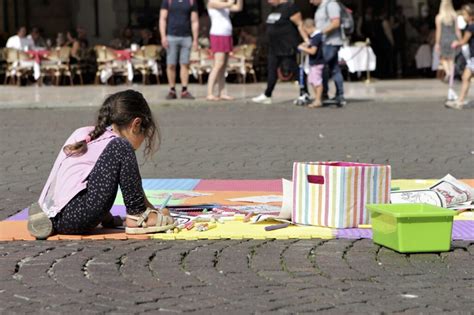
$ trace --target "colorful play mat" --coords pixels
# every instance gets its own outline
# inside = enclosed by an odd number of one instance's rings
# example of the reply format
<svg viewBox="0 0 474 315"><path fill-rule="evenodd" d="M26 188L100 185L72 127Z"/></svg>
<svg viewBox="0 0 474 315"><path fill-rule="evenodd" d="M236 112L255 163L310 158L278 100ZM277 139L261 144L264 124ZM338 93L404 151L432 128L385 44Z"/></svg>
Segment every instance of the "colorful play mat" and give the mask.
<svg viewBox="0 0 474 315"><path fill-rule="evenodd" d="M310 226L290 226L285 228L269 231L264 228L280 222L269 222L253 224L241 221L227 221L222 224L218 223L215 228L201 232L194 229L188 230L184 229L177 233L160 233L148 235L126 235L123 229L109 229L97 228L88 235L54 235L48 240L94 240L153 239L173 240L222 239L301 239L320 238L325 239L340 238L349 239L372 238L372 231L369 226L362 226L358 228L338 229ZM217 180L195 179L143 179L143 186L150 201L156 205L160 205L167 194L173 192L173 198L168 205L173 206L184 205L188 206L201 205L235 206L256 205L255 203L228 200L238 198L254 196L277 196L282 194L282 184L280 179L270 180ZM27 211L26 209L0 222L0 241L23 240L34 240L27 231ZM454 217L452 240L474 240L474 212L468 210ZM427 188L437 180L424 180L412 179L410 180L392 180L391 186L402 190ZM111 212L115 215L125 216L125 209L122 198L119 192ZM474 180L462 180L470 185L474 187ZM268 205L280 206L280 203L269 203Z"/></svg>

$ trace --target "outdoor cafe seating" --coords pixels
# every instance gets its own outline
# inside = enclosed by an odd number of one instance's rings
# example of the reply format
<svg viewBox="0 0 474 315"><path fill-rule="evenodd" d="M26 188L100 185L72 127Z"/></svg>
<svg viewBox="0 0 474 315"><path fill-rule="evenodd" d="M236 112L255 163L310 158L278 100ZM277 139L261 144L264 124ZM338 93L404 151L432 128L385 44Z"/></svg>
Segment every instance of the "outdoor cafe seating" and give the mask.
<svg viewBox="0 0 474 315"><path fill-rule="evenodd" d="M6 62L6 67L4 84L16 84L20 85L21 79L25 77L33 74L33 63L30 56L25 52L18 50L10 48L3 48L3 55Z"/></svg>
<svg viewBox="0 0 474 315"><path fill-rule="evenodd" d="M256 45L241 45L235 46L230 56L228 66L226 70L226 75L231 74L236 74L242 83L246 83L247 76L250 75L255 83L257 80L254 65L254 58L256 47ZM190 63L190 73L200 84L204 83L203 76L211 72L213 63L213 59L212 52L207 48L200 48L197 50L191 52Z"/></svg>
<svg viewBox="0 0 474 315"><path fill-rule="evenodd" d="M149 83L149 78L151 75L155 75L157 84L160 84L160 76L162 73L160 62L161 58L162 46L156 45L145 45L133 52L133 56L132 63L135 70L141 73L142 77L142 83L145 84Z"/></svg>
<svg viewBox="0 0 474 315"><path fill-rule="evenodd" d="M242 83L246 83L248 74L253 78L253 82L257 82L256 74L253 66L254 62L254 58L256 47L256 45L252 44L250 45L241 45L234 47L229 59L227 73L234 73L238 75Z"/></svg>
<svg viewBox="0 0 474 315"><path fill-rule="evenodd" d="M163 75L162 62L164 51L163 47L159 45L146 45L141 47L133 43L130 48L119 50L103 45L98 45L91 49L80 51L80 57L71 58L71 48L66 46L47 49L28 50L26 51L7 48L0 50L0 60L4 60L4 84L15 84L19 85L27 79L32 78L41 86L46 81L54 85L60 85L65 84L74 85L74 82L84 85L85 78L93 78L94 84L117 84L119 79L127 84L132 84L136 75L140 75L142 84L150 84L150 78L154 77L157 84L162 83L161 76ZM235 74L238 82L247 83L249 75L253 82L257 82L256 73L254 67L255 45L240 45L233 48L225 75ZM200 48L191 52L190 63L190 76L194 77L200 84L205 84L205 76L209 74L213 65L213 54L208 48Z"/></svg>
<svg viewBox="0 0 474 315"><path fill-rule="evenodd" d="M3 55L6 61L6 67L4 84L14 84L21 85L21 80L32 76L37 81L39 85L42 85L46 77L50 77L53 84L58 85L63 77L68 77L70 85L73 85L73 80L75 75L79 76L80 85L84 84L81 70L79 66L70 64L71 47L58 47L50 50L44 49L23 51L11 48L7 48L3 49Z"/></svg>

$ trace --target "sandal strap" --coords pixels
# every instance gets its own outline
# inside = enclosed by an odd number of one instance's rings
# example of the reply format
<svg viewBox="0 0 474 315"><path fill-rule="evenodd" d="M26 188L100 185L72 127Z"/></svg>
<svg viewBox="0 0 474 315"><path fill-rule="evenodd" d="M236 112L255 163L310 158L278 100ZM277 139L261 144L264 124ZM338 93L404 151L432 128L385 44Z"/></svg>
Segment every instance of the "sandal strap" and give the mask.
<svg viewBox="0 0 474 315"><path fill-rule="evenodd" d="M161 226L168 225L168 218L172 218L170 216L166 216L164 215L160 212L156 210L149 208L147 210L142 213L138 215L127 215L127 218L131 219L136 221L138 227L142 227L145 228L149 225L145 222L148 218L149 214L153 212L157 214L157 221L155 225L156 226Z"/></svg>
<svg viewBox="0 0 474 315"><path fill-rule="evenodd" d="M139 217L137 221L137 225L140 227L147 227L147 225L146 220L147 220L150 213L155 212L157 213L157 211L153 209L149 208L147 208L145 212L141 213L138 217Z"/></svg>
<svg viewBox="0 0 474 315"><path fill-rule="evenodd" d="M144 212L138 215L127 215L126 217L128 218L136 221L138 227L147 227L147 225L146 221L150 213L154 212L159 213L155 210L150 208L147 208Z"/></svg>

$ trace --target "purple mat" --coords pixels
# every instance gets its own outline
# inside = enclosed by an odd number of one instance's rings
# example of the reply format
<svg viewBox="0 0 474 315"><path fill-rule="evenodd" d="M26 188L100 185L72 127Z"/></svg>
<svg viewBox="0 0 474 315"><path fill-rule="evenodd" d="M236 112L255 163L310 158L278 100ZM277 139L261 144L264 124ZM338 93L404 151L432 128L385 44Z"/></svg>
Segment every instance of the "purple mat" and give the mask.
<svg viewBox="0 0 474 315"><path fill-rule="evenodd" d="M20 212L12 216L7 218L6 221L18 221L27 220L28 218L28 209L25 209ZM121 205L114 205L112 208L111 213L114 215L119 215L123 217L126 215L125 206Z"/></svg>
<svg viewBox="0 0 474 315"><path fill-rule="evenodd" d="M474 221L463 221L458 220L453 222L453 229L452 236L453 240L466 240L470 241L474 240Z"/></svg>
<svg viewBox="0 0 474 315"><path fill-rule="evenodd" d="M453 223L452 238L454 240L464 240L469 241L474 240L474 221L455 220ZM353 239L372 238L372 229L351 228L353 229L338 229L336 233L336 238L347 239Z"/></svg>

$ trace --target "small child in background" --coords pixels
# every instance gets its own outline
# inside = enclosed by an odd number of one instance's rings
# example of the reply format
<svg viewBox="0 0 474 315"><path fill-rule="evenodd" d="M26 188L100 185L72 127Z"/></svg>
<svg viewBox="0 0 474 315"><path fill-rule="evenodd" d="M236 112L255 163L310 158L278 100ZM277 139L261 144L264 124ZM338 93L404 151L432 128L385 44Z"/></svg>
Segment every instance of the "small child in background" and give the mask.
<svg viewBox="0 0 474 315"><path fill-rule="evenodd" d="M322 49L323 39L321 31L317 30L315 23L313 19L305 19L303 23L303 27L304 31L308 34L309 38L309 44L305 43L300 44L298 47L300 51L306 52L309 56L310 71L308 77L308 82L313 86L315 93L315 101L307 107L314 108L321 107L322 103L321 99L323 88L322 86L323 76L324 61Z"/></svg>
<svg viewBox="0 0 474 315"><path fill-rule="evenodd" d="M467 101L465 99L469 91L471 78L474 71L474 4L467 4L462 7L462 14L467 24L463 38L458 41L454 41L451 46L454 48L460 47L466 44L469 44L470 55L470 59L468 59L465 69L462 76L462 83L461 92L459 97L457 101L453 102L447 102L446 106L456 109L462 109L466 105Z"/></svg>

